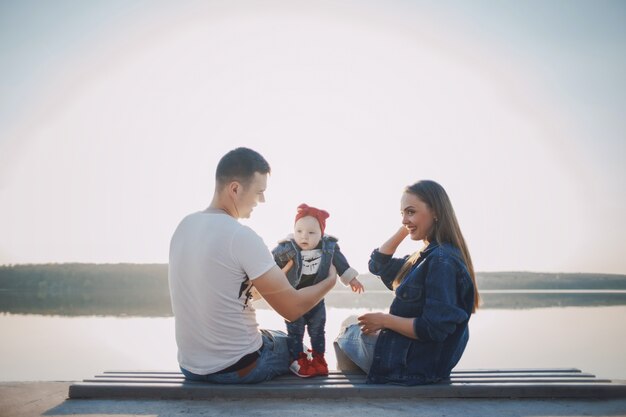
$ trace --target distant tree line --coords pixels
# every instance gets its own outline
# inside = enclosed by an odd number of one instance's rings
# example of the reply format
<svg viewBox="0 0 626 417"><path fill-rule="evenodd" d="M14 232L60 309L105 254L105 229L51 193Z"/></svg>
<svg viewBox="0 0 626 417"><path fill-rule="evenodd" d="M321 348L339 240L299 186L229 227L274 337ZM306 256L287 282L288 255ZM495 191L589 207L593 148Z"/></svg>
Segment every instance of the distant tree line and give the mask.
<svg viewBox="0 0 626 417"><path fill-rule="evenodd" d="M0 266L0 289L37 291L43 289L47 291L69 293L87 290L116 290L122 288L129 290L147 290L160 288L167 285L167 264L132 264L128 263L112 264L99 264L65 263L63 264L33 264L5 266Z"/></svg>
<svg viewBox="0 0 626 417"><path fill-rule="evenodd" d="M545 273L516 271L514 272L477 272L478 287L484 289L503 290L520 289L580 290L621 290L626 289L626 275L610 274L580 273Z"/></svg>
<svg viewBox="0 0 626 417"><path fill-rule="evenodd" d="M9 265L0 267L0 312L18 314L171 316L171 311L166 264L91 264L67 263L60 264ZM566 289L615 290L626 290L626 276L605 274L567 274L516 272L477 273L478 287L482 290ZM566 305L613 305L626 304L626 294L580 295L545 294L537 295L502 294L484 293L484 308L525 308ZM356 296L339 284L326 298L328 306L351 308L386 308L393 297L376 276L365 274L360 278L366 287L365 296ZM268 308L260 303L258 308Z"/></svg>
<svg viewBox="0 0 626 417"><path fill-rule="evenodd" d="M171 310L167 277L167 264L68 264L48 264L0 266L0 312L38 314L89 315L170 316Z"/></svg>

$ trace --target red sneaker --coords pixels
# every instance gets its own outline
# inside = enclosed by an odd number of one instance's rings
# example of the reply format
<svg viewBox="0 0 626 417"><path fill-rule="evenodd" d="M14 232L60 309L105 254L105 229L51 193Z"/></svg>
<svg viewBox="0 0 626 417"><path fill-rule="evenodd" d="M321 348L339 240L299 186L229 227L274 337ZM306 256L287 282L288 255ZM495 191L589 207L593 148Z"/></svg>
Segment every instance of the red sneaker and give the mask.
<svg viewBox="0 0 626 417"><path fill-rule="evenodd" d="M315 368L311 364L307 356L304 352L300 352L297 359L292 362L289 368L295 375L305 378L317 375Z"/></svg>
<svg viewBox="0 0 626 417"><path fill-rule="evenodd" d="M312 355L313 359L311 361L311 367L315 369L315 374L322 376L327 376L329 372L327 363L324 357L324 353L320 353L312 350Z"/></svg>

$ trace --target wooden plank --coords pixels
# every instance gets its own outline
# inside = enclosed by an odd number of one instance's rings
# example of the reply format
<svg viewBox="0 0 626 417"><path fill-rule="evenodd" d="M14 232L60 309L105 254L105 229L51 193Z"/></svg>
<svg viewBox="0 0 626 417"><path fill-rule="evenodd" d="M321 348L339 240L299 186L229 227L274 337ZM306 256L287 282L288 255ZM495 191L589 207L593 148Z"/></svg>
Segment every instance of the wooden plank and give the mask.
<svg viewBox="0 0 626 417"><path fill-rule="evenodd" d="M586 383L590 384L609 383L612 381L607 379L585 378L570 379L568 378L495 378L489 379L485 378L473 379L462 379L453 378L442 383L475 384L492 384L519 383L566 383L577 384ZM130 383L137 384L150 383L157 384L180 383L186 382L183 378L175 379L130 378L96 378L94 379L86 379L82 382L97 383ZM365 384L365 379L339 379L331 380L314 378L316 379L294 379L288 382L291 386L306 385L331 386L335 385L356 384ZM282 385L286 382L276 381L267 381L266 385Z"/></svg>
<svg viewBox="0 0 626 417"><path fill-rule="evenodd" d="M579 383L584 382L588 383L611 382L607 379L599 379L592 376L588 377L579 377L571 378L559 376L535 376L513 377L509 376L491 377L482 376L480 377L455 377L443 382L460 383L492 383L492 384L512 382L565 382ZM162 383L185 382L185 378L154 378L139 376L133 377L129 375L121 377L117 377L97 376L96 378L86 379L82 382L97 382L142 383L146 382ZM324 378L320 377L310 378L289 378L288 383L294 385L303 385L315 383L321 385L355 383L365 383L365 377L341 378ZM286 379L275 379L265 384L278 385L286 383Z"/></svg>
<svg viewBox="0 0 626 417"><path fill-rule="evenodd" d="M578 373L583 372L577 368L504 368L502 369L465 369L453 370L450 374L477 373L520 373L524 374L529 372L536 373L551 373L556 372Z"/></svg>
<svg viewBox="0 0 626 417"><path fill-rule="evenodd" d="M455 378L459 379L468 378L478 379L483 378L487 379L494 378L525 378L529 377L538 378L569 378L573 379L588 378L596 378L594 374L580 372L578 373L556 372L552 373L542 373L529 372L525 373L477 373L451 374L451 378ZM185 379L182 374L137 373L132 373L105 373L94 376L96 378L147 378L168 380L169 379ZM323 377L312 377L315 379L321 379L334 380L332 379L359 378L363 379L367 376L363 373L339 373L335 372ZM307 380L307 378L299 378L289 372L288 374L278 376L272 380Z"/></svg>
<svg viewBox="0 0 626 417"><path fill-rule="evenodd" d="M103 373L94 377L97 378L148 378L168 380L169 379L184 379L183 374L158 374L136 373L125 373L121 374L111 373ZM332 380L333 379L358 378L364 379L366 375L362 373L356 374L348 374L334 373L322 378L323 377L313 377L318 380L319 378ZM275 378L272 380L295 379L303 379L291 374L285 374L287 375L282 375Z"/></svg>
<svg viewBox="0 0 626 417"><path fill-rule="evenodd" d="M576 368L504 368L502 369L470 369L452 370L451 375L472 373L478 374L515 373L519 373L523 374L532 373L581 373L582 371ZM152 374L175 375L182 375L181 371L161 370L114 370L110 371L104 371L103 374ZM361 372L346 372L335 370L330 370L329 375L333 375L337 374L342 375L355 375L364 374Z"/></svg>
<svg viewBox="0 0 626 417"><path fill-rule="evenodd" d="M452 374L451 378L461 379L466 378L478 379L509 378L521 378L525 377L540 378L569 378L573 379L596 378L595 375L587 373L536 373L531 372L527 373L495 373L489 374L485 373L481 374ZM143 378L170 380L179 380L184 379L183 374L167 374L145 373L105 373L100 375L96 375L95 378L109 379L114 378L119 379L130 378L128 379ZM349 378L365 378L365 374L339 374L335 373L323 378L327 380ZM273 380L292 379L296 378L291 375L284 375L276 378ZM317 380L321 377L315 377Z"/></svg>

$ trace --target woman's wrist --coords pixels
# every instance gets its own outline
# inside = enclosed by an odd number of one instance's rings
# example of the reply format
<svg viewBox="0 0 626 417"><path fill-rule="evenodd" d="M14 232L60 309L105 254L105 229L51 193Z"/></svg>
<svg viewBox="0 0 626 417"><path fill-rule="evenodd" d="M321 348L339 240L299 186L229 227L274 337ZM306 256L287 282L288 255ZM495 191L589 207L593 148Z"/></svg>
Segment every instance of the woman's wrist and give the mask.
<svg viewBox="0 0 626 417"><path fill-rule="evenodd" d="M397 235L400 240L400 242L403 240L408 236L409 232L407 228L403 225L396 231L396 237Z"/></svg>
<svg viewBox="0 0 626 417"><path fill-rule="evenodd" d="M385 313L382 321L383 329L387 329L390 328L390 321L393 318L391 314L387 313Z"/></svg>
<svg viewBox="0 0 626 417"><path fill-rule="evenodd" d="M389 240L390 243L394 243L392 244L394 245L396 249L403 241L408 235L408 230L405 226L401 226L394 234Z"/></svg>
<svg viewBox="0 0 626 417"><path fill-rule="evenodd" d="M402 226L379 248L379 252L389 255L393 255L398 247L406 237L408 235L408 231L406 227Z"/></svg>

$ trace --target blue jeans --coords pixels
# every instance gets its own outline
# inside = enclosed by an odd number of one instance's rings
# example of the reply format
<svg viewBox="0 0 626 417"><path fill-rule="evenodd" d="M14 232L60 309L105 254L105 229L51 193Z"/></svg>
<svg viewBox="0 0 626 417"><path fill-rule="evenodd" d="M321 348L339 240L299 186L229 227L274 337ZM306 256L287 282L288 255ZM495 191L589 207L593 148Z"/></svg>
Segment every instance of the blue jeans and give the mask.
<svg viewBox="0 0 626 417"><path fill-rule="evenodd" d="M366 373L368 373L372 364L374 355L374 349L379 335L367 335L362 332L358 324L353 324L344 328L337 337L335 341L336 350L338 347L345 356L362 370ZM343 367L339 360L340 356L338 352L337 356L338 360L338 370L351 370L349 365Z"/></svg>
<svg viewBox="0 0 626 417"><path fill-rule="evenodd" d="M318 353L325 353L325 334L326 314L325 303L323 298L319 303L297 320L292 322L285 321L288 334L293 340L294 345L293 350L295 355L293 359L297 359L297 355L304 350L303 342L305 327L307 328L311 343L311 348Z"/></svg>
<svg viewBox="0 0 626 417"><path fill-rule="evenodd" d="M267 330L261 329L263 344L260 350L260 354L253 369L246 375L241 377L237 371L220 374L215 374L201 375L195 374L181 367L181 370L187 380L193 381L226 384L246 384L257 383L270 380L276 376L289 372L292 342L290 338L281 331Z"/></svg>

